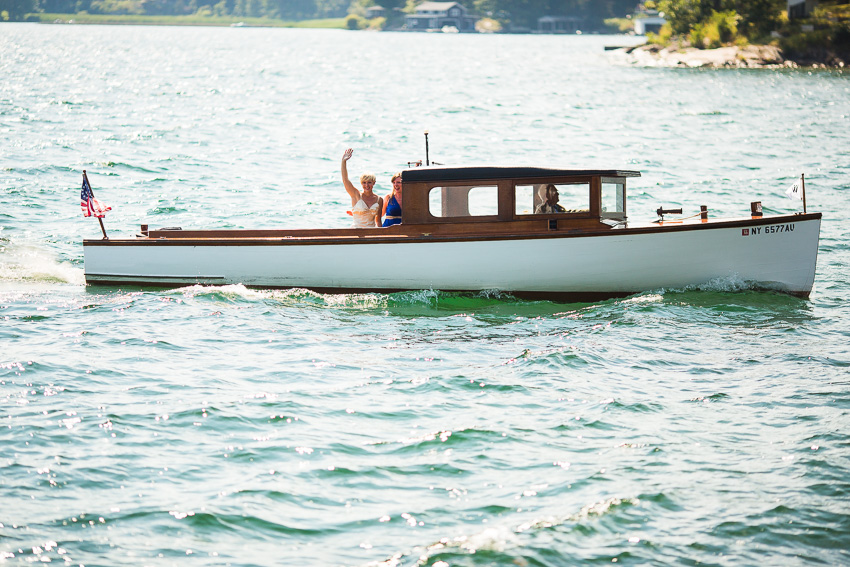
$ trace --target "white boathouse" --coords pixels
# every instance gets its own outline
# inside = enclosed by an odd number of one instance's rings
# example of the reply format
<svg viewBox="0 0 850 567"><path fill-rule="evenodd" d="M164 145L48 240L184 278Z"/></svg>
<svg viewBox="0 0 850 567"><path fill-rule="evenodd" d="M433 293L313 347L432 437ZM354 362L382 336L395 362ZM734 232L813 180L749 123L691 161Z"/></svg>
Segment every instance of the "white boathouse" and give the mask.
<svg viewBox="0 0 850 567"><path fill-rule="evenodd" d="M427 1L416 7L415 13L405 17L405 29L411 31L423 31L449 29L453 28L461 32L474 32L478 18L469 14L467 8L458 2L435 2Z"/></svg>

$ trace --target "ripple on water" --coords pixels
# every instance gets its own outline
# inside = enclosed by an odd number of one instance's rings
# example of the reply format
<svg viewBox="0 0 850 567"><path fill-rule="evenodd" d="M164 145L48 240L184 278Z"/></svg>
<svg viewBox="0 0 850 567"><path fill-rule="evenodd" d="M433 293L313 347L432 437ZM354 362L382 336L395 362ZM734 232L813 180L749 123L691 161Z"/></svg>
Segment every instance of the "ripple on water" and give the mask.
<svg viewBox="0 0 850 567"><path fill-rule="evenodd" d="M623 536L611 534L612 528L618 532L623 528L614 528L619 524L635 523L629 511L629 507L640 507L641 503L636 499L612 498L585 506L576 513L565 515L553 515L532 519L517 525L505 524L503 518L497 526L484 527L479 531L442 538L434 543L415 548L408 552L402 552L377 565L391 566L412 565L470 565L493 564L505 565L562 564L574 564L601 561L611 562L612 558L626 552L615 550L607 550L597 556L587 548L604 549ZM629 541L621 541L621 548L630 547L641 540L633 536ZM600 539L607 540L607 545L603 544Z"/></svg>

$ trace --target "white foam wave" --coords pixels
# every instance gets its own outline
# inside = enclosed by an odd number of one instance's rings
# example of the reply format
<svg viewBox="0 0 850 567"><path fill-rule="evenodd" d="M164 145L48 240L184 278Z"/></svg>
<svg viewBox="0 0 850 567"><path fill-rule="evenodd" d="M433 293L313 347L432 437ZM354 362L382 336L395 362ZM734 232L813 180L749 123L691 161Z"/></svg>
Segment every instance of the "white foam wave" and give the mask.
<svg viewBox="0 0 850 567"><path fill-rule="evenodd" d="M561 516L550 516L529 521L512 528L505 526L490 527L471 535L462 535L452 538L447 537L426 547L417 547L407 553L397 553L384 561L367 563L366 567L400 567L406 557L418 556L418 561L413 565L449 565L443 561L431 562L434 557L447 550L460 550L471 555L478 551L495 551L499 554L521 545L520 538L522 533L530 530L547 529L570 523L581 523L595 517L600 517L623 505L638 506L641 500L635 498L618 498L615 497L586 505L576 514Z"/></svg>
<svg viewBox="0 0 850 567"><path fill-rule="evenodd" d="M638 298L651 297L659 297L663 296L667 293L677 293L694 291L711 292L737 292L755 290L773 290L782 291L782 287L778 285L772 286L766 282L757 282L745 279L738 274L733 274L725 276L717 277L703 283L689 285L679 288L664 288L656 290L649 294L638 296Z"/></svg>
<svg viewBox="0 0 850 567"><path fill-rule="evenodd" d="M561 516L549 516L528 521L513 528L502 526L489 527L471 535L463 535L452 538L445 538L424 548L416 547L411 554L398 553L383 561L368 563L367 567L400 567L404 558L414 554L418 555L417 566L431 565L433 557L447 550L461 550L471 555L480 550L493 551L501 553L521 545L520 535L530 530L547 529L571 523L581 523L593 518L601 517L624 505L639 506L641 501L637 498L622 498L612 497L604 500L586 505L577 513ZM445 562L437 562L432 565L441 565Z"/></svg>
<svg viewBox="0 0 850 567"><path fill-rule="evenodd" d="M420 290L405 292L396 295L395 299L404 303L419 304L432 305L439 300L440 292L433 289L424 289Z"/></svg>
<svg viewBox="0 0 850 567"><path fill-rule="evenodd" d="M494 288L490 289L481 290L476 296L485 299L510 300L515 300L514 296L507 292Z"/></svg>
<svg viewBox="0 0 850 567"><path fill-rule="evenodd" d="M635 296L631 296L620 301L622 303L632 304L651 303L657 303L663 301L663 294L655 293L648 293Z"/></svg>
<svg viewBox="0 0 850 567"><path fill-rule="evenodd" d="M432 557L448 549L461 550L469 554L473 554L480 550L487 551L503 552L518 545L518 538L514 531L506 527L491 527L469 536L459 536L455 538L444 538L424 549L419 548L415 550L419 556L415 565L420 566L429 565ZM368 567L399 567L406 554L399 553L384 561L368 563ZM448 564L443 561L431 564L435 566Z"/></svg>
<svg viewBox="0 0 850 567"><path fill-rule="evenodd" d="M192 297L217 294L235 298L239 297L252 300L263 299L272 296L270 291L251 289L241 284L231 284L219 286L214 286L197 284L180 288L175 291L182 293L186 297Z"/></svg>
<svg viewBox="0 0 850 567"><path fill-rule="evenodd" d="M755 289L756 287L754 283L746 280L736 273L728 276L718 277L701 284L687 287L686 290L710 291L725 292L734 292Z"/></svg>
<svg viewBox="0 0 850 567"><path fill-rule="evenodd" d="M322 297L326 304L331 307L359 308L366 309L384 308L387 304L387 295L377 294L331 294L323 295Z"/></svg>
<svg viewBox="0 0 850 567"><path fill-rule="evenodd" d="M84 270L74 266L66 261L61 261L55 253L33 244L17 244L9 243L0 247L0 282L55 283L66 283L78 285L85 285Z"/></svg>
<svg viewBox="0 0 850 567"><path fill-rule="evenodd" d="M273 299L285 302L311 302L315 304L337 308L371 309L387 307L388 296L376 293L352 294L324 294L302 288L276 290L249 288L242 284L231 284L218 286L197 284L190 286L183 287L175 290L187 297L196 297L208 295L221 295L235 299L244 299L250 301Z"/></svg>

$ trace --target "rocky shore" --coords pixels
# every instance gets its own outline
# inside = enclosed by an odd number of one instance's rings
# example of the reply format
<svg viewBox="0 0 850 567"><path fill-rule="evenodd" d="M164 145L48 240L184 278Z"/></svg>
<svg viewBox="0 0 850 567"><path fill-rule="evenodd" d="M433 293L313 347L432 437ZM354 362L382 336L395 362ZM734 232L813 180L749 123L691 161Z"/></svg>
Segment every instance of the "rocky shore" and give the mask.
<svg viewBox="0 0 850 567"><path fill-rule="evenodd" d="M628 64L647 67L673 67L696 68L704 67L717 68L763 68L796 67L803 66L844 68L844 61L836 60L821 64L808 60L795 61L784 57L781 48L769 45L750 45L743 47L729 46L712 49L700 49L679 44L664 46L653 44L646 44L634 47L627 47L616 50L618 56L624 58Z"/></svg>

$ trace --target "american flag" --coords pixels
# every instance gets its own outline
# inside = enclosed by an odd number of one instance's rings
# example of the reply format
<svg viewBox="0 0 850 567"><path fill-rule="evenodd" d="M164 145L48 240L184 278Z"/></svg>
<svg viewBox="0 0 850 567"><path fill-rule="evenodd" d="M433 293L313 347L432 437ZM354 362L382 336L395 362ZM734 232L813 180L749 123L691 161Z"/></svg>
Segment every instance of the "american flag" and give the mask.
<svg viewBox="0 0 850 567"><path fill-rule="evenodd" d="M84 217L94 216L100 218L104 217L106 212L112 209L110 207L102 205L94 199L93 193L86 177L84 175L81 192L81 208Z"/></svg>

